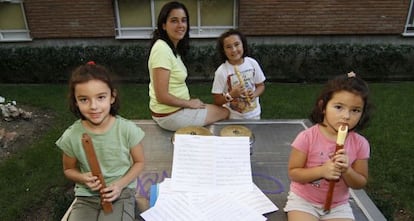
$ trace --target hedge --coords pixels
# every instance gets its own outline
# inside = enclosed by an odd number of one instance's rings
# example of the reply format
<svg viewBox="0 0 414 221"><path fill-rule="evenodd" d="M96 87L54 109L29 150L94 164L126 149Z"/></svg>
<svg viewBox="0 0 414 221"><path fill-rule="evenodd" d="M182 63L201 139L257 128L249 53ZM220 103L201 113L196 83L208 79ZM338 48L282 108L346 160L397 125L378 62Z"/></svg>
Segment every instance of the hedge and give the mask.
<svg viewBox="0 0 414 221"><path fill-rule="evenodd" d="M307 45L291 44L289 45L249 45L252 57L256 58L265 72L268 81L289 82L312 82L323 81L335 75L353 71L360 74L364 79L372 81L389 81L414 80L414 45L374 45L338 44ZM118 45L114 46L32 47L0 48L0 83L55 83L67 81L69 73L77 66L91 60L106 66L119 77L120 81L141 83L149 81L147 64L148 48L138 45ZM199 46L190 48L190 52L185 60L189 73L188 81L212 81L214 73L219 64L214 46Z"/></svg>

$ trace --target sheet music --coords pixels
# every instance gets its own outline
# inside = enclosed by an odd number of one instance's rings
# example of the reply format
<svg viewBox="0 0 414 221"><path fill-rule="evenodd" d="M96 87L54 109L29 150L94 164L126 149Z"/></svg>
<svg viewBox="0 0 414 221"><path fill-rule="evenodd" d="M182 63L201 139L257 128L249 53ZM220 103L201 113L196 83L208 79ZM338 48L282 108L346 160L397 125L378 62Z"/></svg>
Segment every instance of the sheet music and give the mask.
<svg viewBox="0 0 414 221"><path fill-rule="evenodd" d="M171 179L167 178L159 185L159 196L154 206L140 215L147 221L162 221L166 220L177 221L187 221L198 220L203 221L207 220L222 221L228 221L230 216L232 220L249 221L257 221L266 220L262 212L267 213L278 209L255 185L254 191L243 193L234 192L226 194L217 194L210 192L181 192L172 190L171 185ZM262 194L266 199L262 198Z"/></svg>
<svg viewBox="0 0 414 221"><path fill-rule="evenodd" d="M253 185L251 168L250 159L250 142L248 137L222 137L218 140L219 142L216 152L216 184L219 188L219 190L227 192L228 191L248 191L253 189Z"/></svg>
<svg viewBox="0 0 414 221"><path fill-rule="evenodd" d="M266 214L272 212L278 211L279 210L277 206L254 184L254 189L250 192L234 192L228 193L228 197L233 199L236 201L245 203L247 207L248 206L257 212L261 214Z"/></svg>
<svg viewBox="0 0 414 221"><path fill-rule="evenodd" d="M209 136L187 135L175 135L174 150L172 170L172 186L174 190L181 191L203 191L214 190L223 192L231 190L246 191L253 190L250 162L250 145L248 137L227 137Z"/></svg>
<svg viewBox="0 0 414 221"><path fill-rule="evenodd" d="M201 139L208 136L179 135L175 135L173 159L172 172L172 181L173 189L187 191L196 191L202 189L208 189L215 186L215 150L206 139Z"/></svg>
<svg viewBox="0 0 414 221"><path fill-rule="evenodd" d="M198 208L194 207L189 201L189 199L185 192L172 191L171 186L171 179L165 178L163 182L159 184L159 194L157 199L155 205L151 208L142 213L141 212L141 217L148 221L163 221L167 220L172 221L186 221L195 220L206 221L202 214L200 217L201 212Z"/></svg>
<svg viewBox="0 0 414 221"><path fill-rule="evenodd" d="M277 211L280 209L254 184L253 186L253 190L249 192L244 191L242 192L231 192L220 194L221 195L234 200L238 202L244 206L249 208L260 214L265 214ZM217 193L209 192L203 192L197 193L193 192L187 194L190 204L192 204L202 208L205 200L214 197L218 195ZM227 207L226 205L221 208L226 209Z"/></svg>
<svg viewBox="0 0 414 221"><path fill-rule="evenodd" d="M147 221L162 221L166 220L177 221L190 221L194 220L207 221L237 220L244 221L260 221L268 219L263 214L279 210L253 182L251 173L250 158L250 142L248 137L227 137L184 135L175 135L174 152L171 178L165 178L163 182L159 184L159 194L154 206L140 215Z"/></svg>
<svg viewBox="0 0 414 221"><path fill-rule="evenodd" d="M227 196L223 194L217 194L208 198L202 203L198 207L201 211L207 218L208 220L215 221L228 221L231 216L231 220L246 221L264 221L267 219L262 215L248 206L239 202L238 201Z"/></svg>
<svg viewBox="0 0 414 221"><path fill-rule="evenodd" d="M156 204L151 208L140 214L143 218L148 221L163 221L167 220L172 221L189 221L194 220L207 221L201 215L200 217L200 212L197 208L193 207L188 203L187 198L184 193L177 192L173 194L169 194L169 197L165 197L158 199Z"/></svg>

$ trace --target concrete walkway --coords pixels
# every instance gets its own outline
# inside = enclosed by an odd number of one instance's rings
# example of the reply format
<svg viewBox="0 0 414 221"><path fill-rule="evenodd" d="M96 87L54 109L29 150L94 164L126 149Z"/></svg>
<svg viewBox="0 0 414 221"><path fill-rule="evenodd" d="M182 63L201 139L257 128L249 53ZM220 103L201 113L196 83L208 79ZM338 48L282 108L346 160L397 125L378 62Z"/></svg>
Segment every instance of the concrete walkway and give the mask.
<svg viewBox="0 0 414 221"><path fill-rule="evenodd" d="M264 215L270 220L280 221L287 220L286 214L283 211L289 189L289 181L287 173L287 166L288 158L291 148L290 144L298 133L311 125L309 121L305 120L242 120L234 121L230 120L216 123L206 127L215 135L219 136L221 130L224 126L233 125L242 125L249 128L254 136L254 142L252 146L253 152L251 156L251 163L253 179L254 183L279 207L279 211ZM146 165L143 172L138 179L137 192L139 197L149 199L149 189L152 184L160 183L166 177L171 177L172 162L173 154L173 146L171 142L174 133L160 128L151 120L137 120L136 123L145 131L146 135L143 142L146 159ZM386 219L363 190L356 191L352 190L351 204L357 221L385 221Z"/></svg>

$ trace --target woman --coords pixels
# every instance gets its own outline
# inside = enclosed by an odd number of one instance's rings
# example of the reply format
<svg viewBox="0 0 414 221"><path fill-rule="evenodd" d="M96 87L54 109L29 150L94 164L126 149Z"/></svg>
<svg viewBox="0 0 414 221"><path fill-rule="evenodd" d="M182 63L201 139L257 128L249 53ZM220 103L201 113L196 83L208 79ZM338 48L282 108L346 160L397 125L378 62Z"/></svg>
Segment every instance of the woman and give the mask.
<svg viewBox="0 0 414 221"><path fill-rule="evenodd" d="M189 91L185 81L187 77L187 70L182 60L189 48L189 16L188 11L184 5L178 2L169 2L163 6L160 12L157 23L157 30L154 31L151 49L148 64L150 75L149 93L150 99L150 109L152 113L152 117L159 126L170 131L175 131L181 128L191 126L204 126L227 118L229 114L228 109L211 104L206 104L198 98L190 98Z"/></svg>

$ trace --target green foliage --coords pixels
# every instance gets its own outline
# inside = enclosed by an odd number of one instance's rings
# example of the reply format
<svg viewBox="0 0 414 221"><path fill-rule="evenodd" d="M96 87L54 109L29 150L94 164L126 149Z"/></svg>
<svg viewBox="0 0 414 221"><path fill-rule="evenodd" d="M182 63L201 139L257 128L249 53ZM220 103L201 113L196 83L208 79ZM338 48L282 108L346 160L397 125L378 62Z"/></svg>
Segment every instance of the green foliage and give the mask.
<svg viewBox="0 0 414 221"><path fill-rule="evenodd" d="M188 71L189 75L189 79L194 80L204 80L202 81L211 80L214 78L214 73L219 64L215 48L208 46L201 46L199 47L192 47L188 55L186 56L185 61Z"/></svg>
<svg viewBox="0 0 414 221"><path fill-rule="evenodd" d="M414 80L414 45L396 45L374 44L370 45L344 44L301 45L297 44L289 45L250 45L251 56L257 59L266 74L268 81L289 82L318 82L323 81L333 76L351 71L358 73L365 79L375 81ZM126 45L101 46L37 47L0 48L0 83L35 83L66 82L69 72L79 65L91 60L104 65L119 76L119 81L141 83L149 81L147 62L149 48L139 45L124 44ZM188 69L190 81L208 81L213 79L215 70L219 64L218 56L215 47L211 45L205 46L193 46L185 60Z"/></svg>
<svg viewBox="0 0 414 221"><path fill-rule="evenodd" d="M337 75L353 71L360 74L364 79L375 81L403 80L414 79L414 62L413 64L414 47L410 45L360 45L338 44L326 44L324 45L257 45L253 47L253 55L262 66L269 80L289 82L320 82Z"/></svg>
<svg viewBox="0 0 414 221"><path fill-rule="evenodd" d="M147 60L147 54L146 49L140 46L84 46L74 46L70 47L30 47L8 48L0 48L0 72L2 73L0 77L0 82L5 83L49 83L66 82L70 73L74 68L91 60L104 65L119 76L120 80L127 80L131 81L140 80L145 80L148 73L146 62Z"/></svg>

